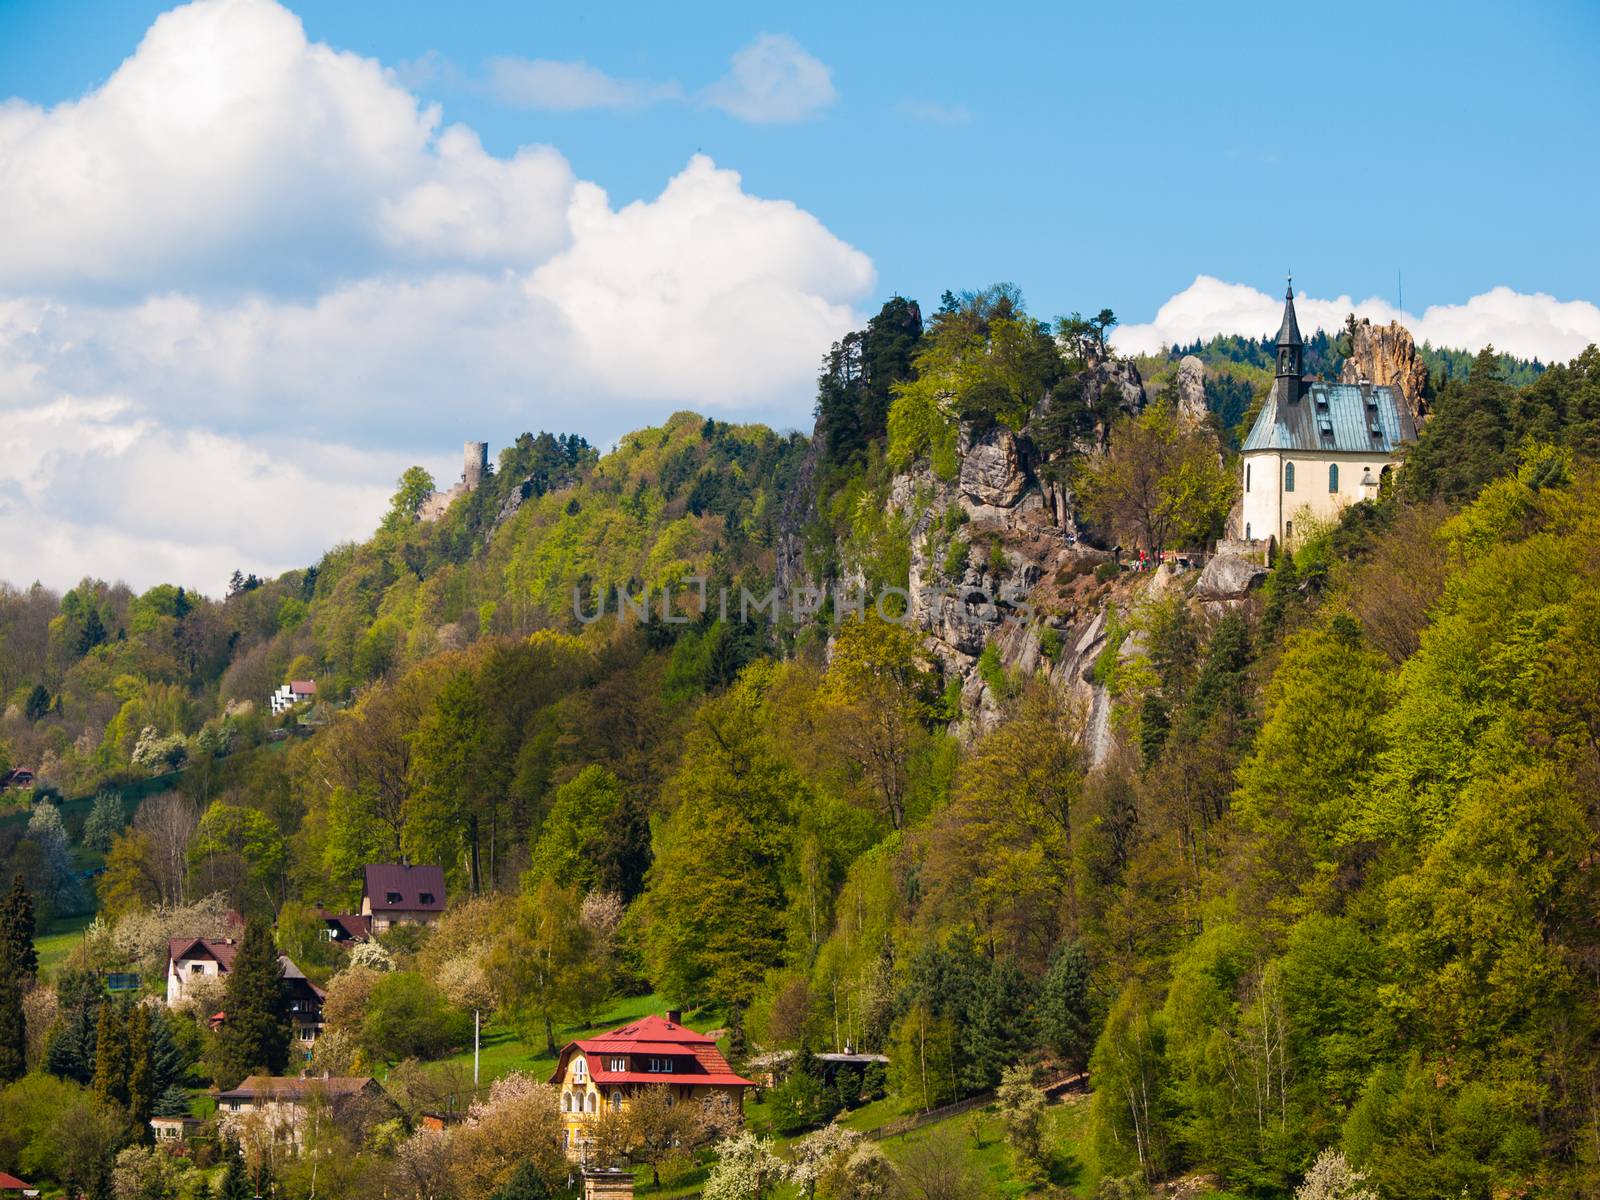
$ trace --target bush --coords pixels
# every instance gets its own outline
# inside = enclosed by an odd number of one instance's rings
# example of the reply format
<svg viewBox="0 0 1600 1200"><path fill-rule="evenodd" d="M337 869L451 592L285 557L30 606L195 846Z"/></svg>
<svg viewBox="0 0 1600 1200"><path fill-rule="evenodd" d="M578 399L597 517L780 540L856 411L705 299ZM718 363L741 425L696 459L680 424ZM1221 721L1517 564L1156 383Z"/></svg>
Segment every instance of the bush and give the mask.
<svg viewBox="0 0 1600 1200"><path fill-rule="evenodd" d="M965 572L968 561L970 548L967 542L958 536L951 541L946 551L943 562L943 570L946 577L952 580L958 580Z"/></svg>
<svg viewBox="0 0 1600 1200"><path fill-rule="evenodd" d="M1097 566L1094 571L1095 579L1100 582L1106 582L1116 577L1123 569L1120 563L1113 561L1106 561Z"/></svg>
<svg viewBox="0 0 1600 1200"><path fill-rule="evenodd" d="M1064 648L1064 643L1060 631L1052 627L1047 627L1040 631L1038 639L1041 653L1052 663L1056 663L1060 661Z"/></svg>
<svg viewBox="0 0 1600 1200"><path fill-rule="evenodd" d="M451 1008L437 988L420 975L412 972L396 972L382 975L371 991L366 1014L361 1026L361 1045L374 1060L396 1061L409 1057L425 1059L437 1058L466 1044L471 1038L472 1022L467 1015Z"/></svg>
<svg viewBox="0 0 1600 1200"><path fill-rule="evenodd" d="M998 700L1003 700L1010 695L1010 681L1000 660L998 648L994 642L985 643L977 664L978 673L993 695Z"/></svg>

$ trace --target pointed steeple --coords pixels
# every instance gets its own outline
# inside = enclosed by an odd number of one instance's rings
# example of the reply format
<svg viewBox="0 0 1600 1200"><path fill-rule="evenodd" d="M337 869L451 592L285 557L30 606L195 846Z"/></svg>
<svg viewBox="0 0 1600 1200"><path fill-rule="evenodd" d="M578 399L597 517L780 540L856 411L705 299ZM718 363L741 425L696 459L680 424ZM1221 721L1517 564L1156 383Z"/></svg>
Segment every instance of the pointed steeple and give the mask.
<svg viewBox="0 0 1600 1200"><path fill-rule="evenodd" d="M1280 379L1289 378L1297 380L1302 376L1302 362L1303 342L1298 326L1295 309L1291 274L1286 290L1284 315L1276 343L1278 365L1277 374Z"/></svg>

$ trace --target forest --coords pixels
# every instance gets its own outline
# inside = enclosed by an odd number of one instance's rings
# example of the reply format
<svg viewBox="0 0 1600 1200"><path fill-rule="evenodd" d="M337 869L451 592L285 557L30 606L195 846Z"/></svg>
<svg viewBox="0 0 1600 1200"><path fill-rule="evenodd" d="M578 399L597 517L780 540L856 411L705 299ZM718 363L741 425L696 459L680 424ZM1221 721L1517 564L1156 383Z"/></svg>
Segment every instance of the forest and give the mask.
<svg viewBox="0 0 1600 1200"><path fill-rule="evenodd" d="M433 481L410 469L374 536L275 579L237 573L225 597L86 579L70 590L0 586L0 777L26 767L32 782L1 792L0 1167L59 1193L125 1200L346 1196L519 1200L565 1193L549 1055L575 1033L672 1006L718 1037L737 1070L782 1056L792 1067L748 1107L745 1131L642 1109L604 1139L608 1159L640 1168L641 1194L776 1197L1173 1194L1404 1200L1596 1195L1600 1179L1600 350L1540 367L1428 349L1430 415L1390 486L1276 553L1261 587L1233 605L1200 603L1185 576L1121 570L1110 543L1179 551L1215 542L1234 498L1236 430L1271 382L1255 343L1193 345L1143 362L1144 407L1104 381L1114 314L1040 321L1006 285L946 297L932 316L897 297L823 361L813 438L680 413L600 454L578 435L526 434L437 522L417 519ZM991 431L1024 439L1034 455L1028 486L1082 506L1083 566L1030 610L1037 660L975 655L983 705L902 611L686 611L684 620L586 619L596 596L814 586L907 587L916 561L1001 577L1007 548L978 540L955 503L921 526L895 495L941 496ZM215 1115L215 1089L295 1071L380 1078L390 1101L319 1123L297 1152ZM400 927L350 948L328 942L321 913L353 911L366 863L441 864L450 908L432 928ZM1109 699L1109 750L1097 749L1088 710L1060 678L1068 592L1109 631L1091 680ZM239 957L224 986L183 1007L164 1005L170 938L239 936ZM289 1040L278 953L326 990L325 1028L306 1054ZM891 1145L856 1131L970 1098L992 1116ZM1180 420L1171 369L1185 352L1207 363L1205 424ZM149 1118L189 1116L218 1137L187 1156L152 1146ZM848 1047L889 1061L846 1087L823 1081L814 1055ZM502 1055L481 1092L469 1077L475 1013ZM266 700L287 680L315 680L315 700L275 716ZM465 1097L470 1116L440 1134L421 1115ZM1340 339L1319 332L1307 358L1336 373ZM1157 492L1160 521L1135 508L1132 474ZM1056 1103L1049 1081L1082 1074L1086 1091Z"/></svg>

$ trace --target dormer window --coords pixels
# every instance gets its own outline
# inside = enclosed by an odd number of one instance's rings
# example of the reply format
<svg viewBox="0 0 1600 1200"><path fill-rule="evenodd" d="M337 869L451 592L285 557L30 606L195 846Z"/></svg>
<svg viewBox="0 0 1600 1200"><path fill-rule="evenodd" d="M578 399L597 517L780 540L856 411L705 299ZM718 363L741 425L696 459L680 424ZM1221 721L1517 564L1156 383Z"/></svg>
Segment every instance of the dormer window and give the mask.
<svg viewBox="0 0 1600 1200"><path fill-rule="evenodd" d="M674 1059L668 1058L651 1058L649 1061L649 1071L653 1073L673 1073L675 1069Z"/></svg>
<svg viewBox="0 0 1600 1200"><path fill-rule="evenodd" d="M427 892L423 892L419 894L419 902L424 905L432 905L434 902L434 894Z"/></svg>
<svg viewBox="0 0 1600 1200"><path fill-rule="evenodd" d="M627 1068L627 1059L624 1057L613 1057L609 1059L608 1070L615 1072L626 1072Z"/></svg>
<svg viewBox="0 0 1600 1200"><path fill-rule="evenodd" d="M400 904L403 898L401 893L396 891L388 891L386 894L386 902L391 905L395 905Z"/></svg>

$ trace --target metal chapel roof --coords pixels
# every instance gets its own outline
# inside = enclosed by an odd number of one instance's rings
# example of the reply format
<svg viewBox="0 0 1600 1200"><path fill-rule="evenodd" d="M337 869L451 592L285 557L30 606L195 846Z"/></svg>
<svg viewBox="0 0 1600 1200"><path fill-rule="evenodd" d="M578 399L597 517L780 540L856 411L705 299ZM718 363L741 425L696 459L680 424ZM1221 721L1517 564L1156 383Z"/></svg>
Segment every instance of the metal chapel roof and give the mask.
<svg viewBox="0 0 1600 1200"><path fill-rule="evenodd" d="M1242 448L1244 452L1276 450L1392 455L1402 443L1415 440L1416 430L1410 408L1392 387L1314 381L1294 388L1295 381L1290 380L1292 400L1284 397L1285 389L1276 387L1257 417Z"/></svg>

